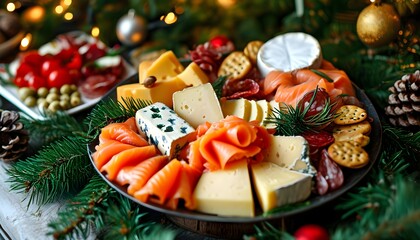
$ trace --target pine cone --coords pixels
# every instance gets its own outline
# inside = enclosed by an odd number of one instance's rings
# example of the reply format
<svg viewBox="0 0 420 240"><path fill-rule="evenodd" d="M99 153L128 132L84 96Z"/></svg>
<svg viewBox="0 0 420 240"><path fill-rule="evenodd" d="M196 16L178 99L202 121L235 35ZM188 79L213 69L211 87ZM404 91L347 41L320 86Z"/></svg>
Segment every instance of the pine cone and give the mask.
<svg viewBox="0 0 420 240"><path fill-rule="evenodd" d="M28 133L24 129L24 127L22 123L18 121L20 117L18 113L14 111L0 110L0 146L1 144L0 153L0 160L3 160L5 162L11 162L16 160L27 150L28 146L29 138Z"/></svg>
<svg viewBox="0 0 420 240"><path fill-rule="evenodd" d="M396 81L393 86L388 89L391 93L388 98L388 105L385 109L386 116L388 115L390 123L395 126L410 127L420 127L420 70L416 70L414 74L407 74L402 77L402 79Z"/></svg>

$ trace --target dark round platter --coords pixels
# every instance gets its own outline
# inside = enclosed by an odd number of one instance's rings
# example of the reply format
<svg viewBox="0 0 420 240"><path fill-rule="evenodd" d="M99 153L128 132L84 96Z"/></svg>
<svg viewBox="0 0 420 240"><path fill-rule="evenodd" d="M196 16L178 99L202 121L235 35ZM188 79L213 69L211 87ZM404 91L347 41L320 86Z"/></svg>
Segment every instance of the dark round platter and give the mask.
<svg viewBox="0 0 420 240"><path fill-rule="evenodd" d="M303 204L284 211L278 212L265 216L257 206L256 211L255 217L235 217L211 215L184 209L171 210L160 205L148 203L143 203L127 193L126 187L122 187L113 182L109 181L104 174L99 171L94 165L92 158L91 159L93 166L100 176L113 188L123 195L135 202L145 207L176 218L182 218L207 222L224 223L253 223L277 219L298 214L321 206L341 196L352 188L366 176L374 164L380 153L382 140L382 129L379 117L372 103L367 96L361 89L354 85L358 99L363 102L370 118L373 120L371 124L372 128L370 135L370 143L365 148L369 155L370 161L365 167L358 169L343 170L345 179L342 187L334 191L321 196L312 194L307 200L308 204ZM139 82L136 74L119 84L119 85ZM116 93L114 88L104 99L111 98L116 100ZM90 155L94 150L97 142L93 142L87 146Z"/></svg>

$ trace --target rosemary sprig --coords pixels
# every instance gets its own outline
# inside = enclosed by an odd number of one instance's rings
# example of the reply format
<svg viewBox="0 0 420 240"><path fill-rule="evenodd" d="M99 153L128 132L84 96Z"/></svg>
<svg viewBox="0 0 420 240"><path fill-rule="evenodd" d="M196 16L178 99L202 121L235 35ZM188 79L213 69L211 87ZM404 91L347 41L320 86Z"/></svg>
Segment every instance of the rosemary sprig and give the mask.
<svg viewBox="0 0 420 240"><path fill-rule="evenodd" d="M212 83L212 85L218 99L220 99L222 97L223 91L223 87L227 79L227 76L222 76L218 78Z"/></svg>
<svg viewBox="0 0 420 240"><path fill-rule="evenodd" d="M311 116L307 116L307 114L315 100L318 88L316 88L310 100L308 105L303 108L303 110L298 106L295 108L284 103L283 107L273 109L272 113L270 115L265 121L265 123L270 123L276 125L276 135L296 136L309 131L316 132L318 128L330 124L338 115L332 112L332 109L335 103L331 103L328 97L325 102L325 107L319 112Z"/></svg>

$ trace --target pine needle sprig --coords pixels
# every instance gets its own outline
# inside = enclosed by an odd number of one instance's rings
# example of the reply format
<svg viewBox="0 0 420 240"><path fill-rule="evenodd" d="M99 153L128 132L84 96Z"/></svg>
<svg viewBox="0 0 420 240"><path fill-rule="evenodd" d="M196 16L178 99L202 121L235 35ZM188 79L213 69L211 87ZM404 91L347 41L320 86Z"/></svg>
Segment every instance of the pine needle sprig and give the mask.
<svg viewBox="0 0 420 240"><path fill-rule="evenodd" d="M175 239L177 232L174 230L163 226L146 218L148 212L144 211L145 209L126 198L120 195L119 195L114 198L114 203L107 208L104 217L104 225L98 228L103 231L103 237L106 239L122 239L131 240L157 239L168 240Z"/></svg>
<svg viewBox="0 0 420 240"><path fill-rule="evenodd" d="M34 202L40 205L52 202L68 194L76 193L83 186L87 183L93 172L92 165L89 159L85 144L83 144L76 138L67 137L52 143L43 148L35 155L25 160L27 161L20 161L13 165L7 171L9 177L8 182L11 182L11 191L27 193L29 197L28 205Z"/></svg>
<svg viewBox="0 0 420 240"><path fill-rule="evenodd" d="M384 135L383 139L388 142L390 147L396 148L398 150L402 150L404 154L411 157L415 162L420 163L420 131L414 132L402 129L403 128L392 127L388 125L383 125L383 131Z"/></svg>
<svg viewBox="0 0 420 240"><path fill-rule="evenodd" d="M295 238L291 235L285 231L280 230L280 229L275 227L271 224L267 222L263 222L261 228L257 225L254 226L256 232L254 235L250 236L244 236L244 240L250 240L254 239L259 240L269 240L273 239L282 240L294 240Z"/></svg>
<svg viewBox="0 0 420 240"><path fill-rule="evenodd" d="M220 76L222 77L218 77L212 84L212 86L215 92L218 99L220 99L222 97L223 93L223 89L224 85L227 80L227 76Z"/></svg>
<svg viewBox="0 0 420 240"><path fill-rule="evenodd" d="M56 140L60 139L64 136L78 136L82 138L86 138L86 132L83 125L76 120L75 118L64 112L60 111L54 113L42 113L43 119L34 119L23 114L21 120L25 127L28 131L31 139L37 139L37 141L46 144Z"/></svg>
<svg viewBox="0 0 420 240"><path fill-rule="evenodd" d="M313 132L321 126L325 126L331 123L338 115L334 113L332 113L332 109L335 103L331 103L328 97L325 102L325 107L319 112L315 114L310 116L306 116L309 110L313 103L314 103L318 88L316 88L314 93L309 102L309 104L302 109L298 107L295 108L290 105L286 104L279 108L274 108L271 114L267 118L264 122L266 124L275 124L276 134L277 135L293 136L300 135L303 133L308 131Z"/></svg>
<svg viewBox="0 0 420 240"><path fill-rule="evenodd" d="M86 239L87 237L92 231L91 225L92 223L96 226L104 226L104 210L108 207L111 196L118 194L98 175L94 175L79 194L72 198L63 210L59 212L57 218L50 222L48 225L51 231L47 234L52 236L56 239L76 239L81 238Z"/></svg>
<svg viewBox="0 0 420 240"><path fill-rule="evenodd" d="M110 99L104 100L99 103L91 112L84 121L85 125L89 127L88 131L88 135L95 139L98 135L101 129L107 125L114 122L122 122L126 120L131 117L135 116L135 114L138 110L147 106L151 104L150 101L138 99L134 99L130 97L126 99L122 99L123 103Z"/></svg>
<svg viewBox="0 0 420 240"><path fill-rule="evenodd" d="M366 187L360 188L360 193L348 195L352 197L338 206L349 212L344 215L345 218L356 213L357 220L351 224L347 223L336 230L332 239L416 239L420 238L420 197L417 190L419 187L418 183L405 179L402 175L399 175L389 180L385 178L380 179L378 183L370 184ZM380 174L384 177L384 172Z"/></svg>

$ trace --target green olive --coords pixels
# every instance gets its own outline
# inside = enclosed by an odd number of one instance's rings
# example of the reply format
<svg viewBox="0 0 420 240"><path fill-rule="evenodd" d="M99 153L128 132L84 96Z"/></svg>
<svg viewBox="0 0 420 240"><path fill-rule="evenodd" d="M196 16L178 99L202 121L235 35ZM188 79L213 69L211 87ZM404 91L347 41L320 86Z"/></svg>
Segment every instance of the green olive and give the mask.
<svg viewBox="0 0 420 240"><path fill-rule="evenodd" d="M73 92L77 91L77 86L75 84L71 84L70 87L71 91Z"/></svg>
<svg viewBox="0 0 420 240"><path fill-rule="evenodd" d="M48 107L48 110L54 112L59 111L57 110L61 110L60 102L58 101L54 101L50 103Z"/></svg>
<svg viewBox="0 0 420 240"><path fill-rule="evenodd" d="M28 97L24 99L24 104L28 106L29 107L34 107L36 105L37 101L35 97L33 96L28 96Z"/></svg>
<svg viewBox="0 0 420 240"><path fill-rule="evenodd" d="M76 97L81 98L80 92L76 91L71 94L71 98Z"/></svg>
<svg viewBox="0 0 420 240"><path fill-rule="evenodd" d="M27 87L23 87L18 89L18 95L20 99L20 100L24 101L27 97L31 96L35 96L35 90L32 89Z"/></svg>
<svg viewBox="0 0 420 240"><path fill-rule="evenodd" d="M73 91L72 90L69 84L63 84L65 85L61 86L60 91L61 94L69 94Z"/></svg>
<svg viewBox="0 0 420 240"><path fill-rule="evenodd" d="M66 110L70 108L71 108L71 106L70 101L66 100L60 100L60 105L61 109Z"/></svg>
<svg viewBox="0 0 420 240"><path fill-rule="evenodd" d="M60 95L59 99L60 97L60 100L70 101L70 95L68 94L63 94L61 95Z"/></svg>
<svg viewBox="0 0 420 240"><path fill-rule="evenodd" d="M54 93L50 92L46 97L46 101L50 103L53 103L51 102L55 101L59 100L59 95L56 93Z"/></svg>
<svg viewBox="0 0 420 240"><path fill-rule="evenodd" d="M72 107L73 107L77 106L81 104L81 99L78 97L74 97L72 96L70 100L70 103Z"/></svg>
<svg viewBox="0 0 420 240"><path fill-rule="evenodd" d="M46 99L44 98L39 98L38 97L37 102L38 105L43 102L46 102Z"/></svg>
<svg viewBox="0 0 420 240"><path fill-rule="evenodd" d="M49 104L44 98L44 101L40 101L38 104L38 108L41 110L49 109L48 108Z"/></svg>
<svg viewBox="0 0 420 240"><path fill-rule="evenodd" d="M55 87L53 87L49 89L49 93L55 93L59 94L59 90Z"/></svg>
<svg viewBox="0 0 420 240"><path fill-rule="evenodd" d="M46 87L42 87L38 89L37 92L38 97L43 98L44 98L48 95L49 91Z"/></svg>

